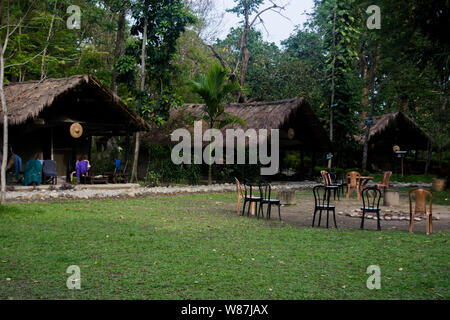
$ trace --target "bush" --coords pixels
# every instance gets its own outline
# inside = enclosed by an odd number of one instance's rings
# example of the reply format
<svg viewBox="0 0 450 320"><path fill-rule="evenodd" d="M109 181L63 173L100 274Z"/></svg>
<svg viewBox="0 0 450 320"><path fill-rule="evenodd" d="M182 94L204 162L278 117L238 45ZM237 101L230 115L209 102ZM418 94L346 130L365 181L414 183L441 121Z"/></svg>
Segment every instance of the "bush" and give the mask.
<svg viewBox="0 0 450 320"><path fill-rule="evenodd" d="M145 186L150 187L155 187L160 185L161 179L161 174L157 172L153 171L149 171L146 176L145 179Z"/></svg>

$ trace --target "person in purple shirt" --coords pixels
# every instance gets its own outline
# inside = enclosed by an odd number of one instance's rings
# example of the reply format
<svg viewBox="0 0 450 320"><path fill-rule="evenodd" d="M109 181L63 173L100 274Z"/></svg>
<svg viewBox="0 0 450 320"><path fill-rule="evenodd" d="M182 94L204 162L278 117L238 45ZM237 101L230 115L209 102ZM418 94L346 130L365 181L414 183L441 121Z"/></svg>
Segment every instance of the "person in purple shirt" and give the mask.
<svg viewBox="0 0 450 320"><path fill-rule="evenodd" d="M81 160L76 163L76 172L79 183L81 183L81 177L84 176L82 177L86 176L89 170L89 162L87 161L87 157L83 157Z"/></svg>

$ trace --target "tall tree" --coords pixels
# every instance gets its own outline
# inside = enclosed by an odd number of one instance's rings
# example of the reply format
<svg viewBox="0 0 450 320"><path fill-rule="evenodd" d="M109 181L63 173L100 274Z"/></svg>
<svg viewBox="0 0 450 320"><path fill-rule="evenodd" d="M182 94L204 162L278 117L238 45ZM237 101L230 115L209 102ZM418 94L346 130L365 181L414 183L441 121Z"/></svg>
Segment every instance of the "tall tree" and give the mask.
<svg viewBox="0 0 450 320"><path fill-rule="evenodd" d="M16 21L12 20L11 17L12 6L8 0L5 8L5 1L1 0L0 7L0 26L2 25L3 17L6 12L6 26L5 31L0 30L0 99L3 115L3 141L1 171L1 193L0 200L3 204L6 200L6 170L8 154L8 108L4 91L5 68L7 67L5 64L5 54L7 50L9 41L12 36L22 24L28 13L34 3L31 4L23 15Z"/></svg>
<svg viewBox="0 0 450 320"><path fill-rule="evenodd" d="M173 96L173 91L170 84L170 73L173 69L172 60L176 51L176 41L184 30L186 26L195 22L195 18L186 8L182 0L166 0L162 1L152 0L140 0L135 2L131 12L135 22L131 29L133 35L143 34L143 45L146 49L141 51L141 59L140 64L145 70L145 75L141 74L140 86L136 93L137 101L136 105L138 110L153 121L159 123L169 117L169 110L175 103L179 103L177 98ZM135 153L135 158L133 164L132 179L137 180L137 167L139 151L139 132L136 136ZM133 60L128 59L129 63Z"/></svg>
<svg viewBox="0 0 450 320"><path fill-rule="evenodd" d="M244 86L248 65L251 53L246 42L247 36L252 27L258 22L265 24L261 17L265 12L274 11L280 14L284 9L284 7L271 0L271 5L261 10L260 7L264 2L264 0L234 0L236 6L226 11L234 13L239 17L242 16L244 20L243 21L242 33L238 41L238 45L240 53L240 58L236 64L233 73L235 76L240 66L240 73L239 82L242 88ZM241 91L240 96L240 101L243 102L246 98L245 96Z"/></svg>

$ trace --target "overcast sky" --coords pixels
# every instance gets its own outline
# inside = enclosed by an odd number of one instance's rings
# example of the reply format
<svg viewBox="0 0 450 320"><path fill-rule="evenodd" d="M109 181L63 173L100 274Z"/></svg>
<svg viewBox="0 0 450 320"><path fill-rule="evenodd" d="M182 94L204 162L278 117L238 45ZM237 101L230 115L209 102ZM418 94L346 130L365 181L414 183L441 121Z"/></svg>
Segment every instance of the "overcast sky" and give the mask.
<svg viewBox="0 0 450 320"><path fill-rule="evenodd" d="M313 9L313 0L277 0L276 4L287 4L286 9L282 14L289 19L289 20L281 16L274 12L270 11L263 13L262 18L264 21L267 31L259 24L256 28L261 31L265 40L270 42L274 42L279 46L281 41L289 37L294 32L296 25L302 25L307 19L305 12L311 13ZM223 38L227 35L230 28L236 26L242 18L238 19L236 15L227 12L224 18L224 30L221 38ZM232 0L216 0L218 9L224 11L233 7L236 3ZM269 1L265 1L267 2L259 8L265 8L271 5Z"/></svg>

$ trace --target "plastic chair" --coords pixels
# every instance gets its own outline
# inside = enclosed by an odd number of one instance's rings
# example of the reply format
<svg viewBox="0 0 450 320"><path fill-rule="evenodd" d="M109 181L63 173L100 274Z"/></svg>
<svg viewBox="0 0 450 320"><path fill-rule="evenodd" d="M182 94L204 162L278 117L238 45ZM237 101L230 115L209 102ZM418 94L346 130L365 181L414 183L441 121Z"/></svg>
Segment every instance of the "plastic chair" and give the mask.
<svg viewBox="0 0 450 320"><path fill-rule="evenodd" d="M361 176L359 172L355 171L354 171L347 173L346 177L347 189L347 193L346 198L350 198L350 195L354 192L352 191L356 191L357 195L357 199L360 199L360 181Z"/></svg>
<svg viewBox="0 0 450 320"><path fill-rule="evenodd" d="M432 231L432 205L433 195L430 191L420 188L410 190L409 194L410 216L410 223L409 232L413 234L413 227L415 214L422 213L426 214L426 234L429 235ZM428 194L429 196L429 211L426 210L426 200ZM416 195L415 196L415 200L414 211L412 204L412 194Z"/></svg>
<svg viewBox="0 0 450 320"><path fill-rule="evenodd" d="M50 182L55 185L57 184L57 173L56 169L57 165L56 161L52 160L45 160L43 163L42 169L43 173L43 183L50 183Z"/></svg>
<svg viewBox="0 0 450 320"><path fill-rule="evenodd" d="M392 175L392 171L388 171L384 173L383 177L382 182L381 184L377 184L376 187L380 189L383 188L384 192L385 191L389 189L389 182Z"/></svg>
<svg viewBox="0 0 450 320"><path fill-rule="evenodd" d="M338 197L338 200L340 200L340 187L339 185L334 183L333 180L332 174L324 170L322 170L321 173L324 185L328 188L334 191L334 201L336 198L336 193Z"/></svg>
<svg viewBox="0 0 450 320"><path fill-rule="evenodd" d="M313 188L313 192L315 204L312 225L313 228L315 223L316 214L319 210L319 216L318 227L320 227L322 211L327 211L327 219L326 228L330 227L329 226L329 211L332 211L335 227L337 228L336 218L335 213L335 206L330 204L330 190L325 186L320 185Z"/></svg>
<svg viewBox="0 0 450 320"><path fill-rule="evenodd" d="M271 212L271 206L274 205L278 206L279 221L280 220L281 222L281 215L280 210L281 204L280 200L271 198L271 185L266 182L262 182L259 184L260 196L261 194L260 207L257 216L259 218L260 211L263 218L263 205L266 204L268 205L267 209L266 218L268 220L270 220Z"/></svg>
<svg viewBox="0 0 450 320"><path fill-rule="evenodd" d="M379 206L381 197L381 191L376 187L368 187L363 189L361 193L363 202L362 213L361 229L364 229L364 218L366 213L377 213L377 230L381 232L380 219L380 210Z"/></svg>
<svg viewBox="0 0 450 320"><path fill-rule="evenodd" d="M253 195L253 185L248 182L249 181L244 181L244 203L242 211L242 215L246 214L245 213L245 208L247 203L249 203L249 205L247 211L247 216L251 215L250 214L250 207L255 206L257 211L257 204L260 202L261 198Z"/></svg>
<svg viewBox="0 0 450 320"><path fill-rule="evenodd" d="M237 214L241 213L240 212L240 207L241 199L243 199L245 198L244 193L242 189L242 187L238 179L235 176L236 188L238 197L237 204Z"/></svg>

